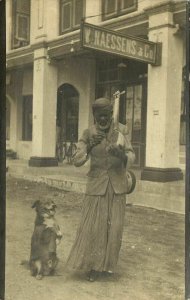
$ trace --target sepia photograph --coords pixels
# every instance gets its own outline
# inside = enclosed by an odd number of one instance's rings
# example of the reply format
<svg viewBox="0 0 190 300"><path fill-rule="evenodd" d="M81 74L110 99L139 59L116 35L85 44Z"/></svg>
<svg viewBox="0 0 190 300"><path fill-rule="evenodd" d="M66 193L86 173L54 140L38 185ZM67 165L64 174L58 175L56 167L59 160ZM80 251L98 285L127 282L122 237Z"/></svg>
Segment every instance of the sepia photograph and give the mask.
<svg viewBox="0 0 190 300"><path fill-rule="evenodd" d="M5 285L4 300L174 300L190 300L189 237L190 210L187 199L189 175L187 169L189 134L189 28L190 4L188 0L5 0L6 36L6 133L6 178Z"/></svg>

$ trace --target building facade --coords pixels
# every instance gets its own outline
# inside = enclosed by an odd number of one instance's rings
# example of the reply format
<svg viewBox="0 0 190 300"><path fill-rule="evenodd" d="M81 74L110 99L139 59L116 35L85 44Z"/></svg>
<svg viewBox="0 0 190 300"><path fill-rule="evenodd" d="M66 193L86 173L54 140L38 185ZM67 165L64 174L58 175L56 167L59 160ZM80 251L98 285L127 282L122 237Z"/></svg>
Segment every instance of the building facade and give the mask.
<svg viewBox="0 0 190 300"><path fill-rule="evenodd" d="M125 91L120 100L120 122L127 127L136 155L134 167L141 170L141 179L164 182L183 179L182 171L185 167L185 116L184 87L186 58L185 21L186 1L180 0L160 0L154 1L144 0L6 0L7 42L7 73L6 82L7 90L6 94L7 112L6 124L7 148L15 151L18 158L28 160L30 166L57 166L56 149L56 144L61 135L65 141L74 140L76 143L83 130L93 124L93 117L91 111L91 105L95 98L105 96L113 99L114 92L118 90ZM160 45L160 63L156 65L127 55L119 55L110 51L103 51L87 48L81 46L81 23L88 23L119 34L144 41L150 41ZM102 37L101 44L107 43Z"/></svg>

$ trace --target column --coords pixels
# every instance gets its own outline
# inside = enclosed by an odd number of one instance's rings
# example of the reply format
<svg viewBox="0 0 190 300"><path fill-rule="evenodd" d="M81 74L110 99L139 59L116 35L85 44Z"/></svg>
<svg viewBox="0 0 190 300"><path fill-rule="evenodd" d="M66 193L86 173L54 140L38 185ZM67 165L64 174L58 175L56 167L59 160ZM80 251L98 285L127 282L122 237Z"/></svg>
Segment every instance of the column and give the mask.
<svg viewBox="0 0 190 300"><path fill-rule="evenodd" d="M22 70L15 70L11 72L10 73L10 84L7 86L6 95L10 103L10 148L16 152L18 151L17 145L19 140L21 140L22 136L22 92L23 74Z"/></svg>
<svg viewBox="0 0 190 300"><path fill-rule="evenodd" d="M183 178L182 171L178 168L179 152L180 115L181 95L182 74L183 54L183 46L182 37L176 33L176 28L173 22L173 14L170 10L170 6L167 6L165 11L163 10L159 13L152 10L148 11L149 15L149 40L162 43L162 58L160 66L153 66L149 65L148 72L148 84L147 119L146 148L146 166L142 172L141 177L142 180L156 181L163 182L179 180Z"/></svg>
<svg viewBox="0 0 190 300"><path fill-rule="evenodd" d="M29 166L57 166L57 160L55 157L56 133L56 116L57 94L57 69L56 65L51 64L47 59L47 51L44 47L40 49L35 50L34 55L33 87L33 129L32 152L32 156L29 161Z"/></svg>

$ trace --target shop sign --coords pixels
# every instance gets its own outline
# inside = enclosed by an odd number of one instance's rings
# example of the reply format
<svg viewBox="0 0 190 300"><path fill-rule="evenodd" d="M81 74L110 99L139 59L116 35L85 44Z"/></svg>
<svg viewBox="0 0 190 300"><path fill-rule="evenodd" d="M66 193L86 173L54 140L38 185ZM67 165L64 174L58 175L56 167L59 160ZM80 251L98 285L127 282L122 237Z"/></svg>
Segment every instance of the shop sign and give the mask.
<svg viewBox="0 0 190 300"><path fill-rule="evenodd" d="M129 35L124 35L114 31L87 23L81 23L81 39L82 47L94 50L100 51L125 57L148 63L155 65L160 65L161 49L159 44L152 42L148 41L144 39Z"/></svg>

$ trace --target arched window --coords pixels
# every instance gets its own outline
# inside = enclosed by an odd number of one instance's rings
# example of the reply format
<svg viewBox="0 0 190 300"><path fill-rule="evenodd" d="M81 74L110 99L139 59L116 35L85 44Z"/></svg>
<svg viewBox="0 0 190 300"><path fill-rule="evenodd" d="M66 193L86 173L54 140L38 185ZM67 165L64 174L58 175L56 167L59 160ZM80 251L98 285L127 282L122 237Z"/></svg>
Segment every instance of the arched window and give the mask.
<svg viewBox="0 0 190 300"><path fill-rule="evenodd" d="M71 141L77 142L78 140L78 126L79 104L79 94L78 92L72 85L68 84L63 84L58 88L57 97L57 128L59 133L57 139L58 138L62 137L63 141Z"/></svg>

